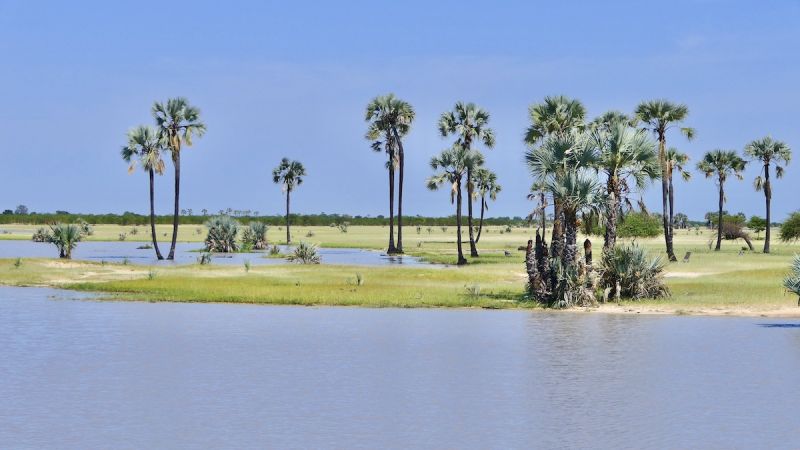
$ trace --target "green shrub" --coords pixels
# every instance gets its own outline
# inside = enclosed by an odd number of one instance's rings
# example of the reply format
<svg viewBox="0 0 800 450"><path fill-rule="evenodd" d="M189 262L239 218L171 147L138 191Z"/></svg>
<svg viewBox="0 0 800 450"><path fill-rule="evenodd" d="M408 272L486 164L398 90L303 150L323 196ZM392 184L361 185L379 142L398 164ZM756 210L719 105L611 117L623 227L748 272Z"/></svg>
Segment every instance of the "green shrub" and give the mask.
<svg viewBox="0 0 800 450"><path fill-rule="evenodd" d="M658 217L641 212L632 212L624 216L618 225L617 230L618 237L626 238L631 237L656 237L662 233L662 224Z"/></svg>
<svg viewBox="0 0 800 450"><path fill-rule="evenodd" d="M798 296L798 306L800 306L800 255L796 255L793 261L790 274L784 279L784 287L789 291L793 293Z"/></svg>
<svg viewBox="0 0 800 450"><path fill-rule="evenodd" d="M350 223L348 222L342 222L338 224L339 231L343 233L347 233Z"/></svg>
<svg viewBox="0 0 800 450"><path fill-rule="evenodd" d="M747 227L749 228L758 235L758 234L766 229L767 224L765 219L758 216L752 216L747 223Z"/></svg>
<svg viewBox="0 0 800 450"><path fill-rule="evenodd" d="M795 241L800 239L800 212L793 212L790 216L781 226L780 231L780 239L783 241Z"/></svg>
<svg viewBox="0 0 800 450"><path fill-rule="evenodd" d="M280 248L276 245L274 245L270 248L269 253L270 255L275 256L280 254Z"/></svg>
<svg viewBox="0 0 800 450"><path fill-rule="evenodd" d="M206 224L208 230L208 234L205 240L206 251L211 252L218 252L229 253L238 251L237 237L239 226L238 222L226 215L221 216L216 216L210 219Z"/></svg>
<svg viewBox="0 0 800 450"><path fill-rule="evenodd" d="M211 263L212 259L212 255L207 252L203 252L198 258L198 263L201 265L207 265Z"/></svg>
<svg viewBox="0 0 800 450"><path fill-rule="evenodd" d="M616 296L616 286L619 285L619 297L637 300L647 298L662 298L670 295L669 290L664 282L664 270L665 266L660 257L649 258L646 251L637 245L618 245L612 251L604 252L601 261L601 285L612 289L610 297Z"/></svg>
<svg viewBox="0 0 800 450"><path fill-rule="evenodd" d="M294 249L292 253L287 256L287 260L300 263L301 264L320 264L320 258L318 254L316 245L303 242L300 242Z"/></svg>
<svg viewBox="0 0 800 450"><path fill-rule="evenodd" d="M35 242L49 242L50 236L49 237L49 232L43 227L39 227L34 233L32 237L32 241Z"/></svg>

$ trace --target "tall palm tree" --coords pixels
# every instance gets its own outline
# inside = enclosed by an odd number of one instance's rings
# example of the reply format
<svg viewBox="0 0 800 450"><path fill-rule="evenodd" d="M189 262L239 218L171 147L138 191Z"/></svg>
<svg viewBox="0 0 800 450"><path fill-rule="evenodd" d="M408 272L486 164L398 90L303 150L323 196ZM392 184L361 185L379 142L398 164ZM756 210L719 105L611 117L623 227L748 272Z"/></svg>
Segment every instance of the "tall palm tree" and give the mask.
<svg viewBox="0 0 800 450"><path fill-rule="evenodd" d="M129 163L129 173L134 172L137 162L149 175L149 195L151 235L154 248L158 260L163 260L158 244L155 223L154 198L154 174L163 174L165 165L160 153L165 150L163 139L159 138L158 131L151 127L142 125L128 131L127 136L128 144L122 148L121 155L125 162Z"/></svg>
<svg viewBox="0 0 800 450"><path fill-rule="evenodd" d="M717 239L715 251L720 251L723 229L723 208L725 201L724 184L728 177L732 174L741 180L747 162L743 159L734 151L729 151L718 149L705 153L703 158L697 165L697 169L701 172L708 178L715 176L719 191Z"/></svg>
<svg viewBox="0 0 800 450"><path fill-rule="evenodd" d="M278 167L273 170L273 182L282 185L282 189L286 194L286 238L287 244L291 244L290 223L290 195L294 188L302 184L303 178L306 174L304 166L298 161L292 161L284 157Z"/></svg>
<svg viewBox="0 0 800 450"><path fill-rule="evenodd" d="M474 182L476 190L475 195L480 197L481 207L480 216L477 234L475 239L476 245L479 241L481 236L484 220L484 216L485 210L488 210L487 195L492 201L496 200L497 194L503 189L497 182L497 175L493 172L485 168L478 168L473 172Z"/></svg>
<svg viewBox="0 0 800 450"><path fill-rule="evenodd" d="M579 100L560 95L558 96L548 96L540 103L532 104L529 108L529 116L530 124L526 130L524 141L528 146L530 150L535 149L537 145L549 137L565 139L568 135L583 131L586 127L586 110L584 106ZM563 237L562 214L560 202L554 199L553 203L554 213L553 217L552 244L556 246L555 252L563 245Z"/></svg>
<svg viewBox="0 0 800 450"><path fill-rule="evenodd" d="M377 151L381 151L381 146L389 157L388 169L390 181L390 236L389 253L403 253L402 234L403 224L402 213L404 178L404 152L403 139L408 133L415 116L413 108L409 103L399 99L392 94L376 97L367 105L365 119L369 123L366 138L373 141L372 148ZM395 165L399 170L398 191L398 222L397 245L394 244L394 171Z"/></svg>
<svg viewBox="0 0 800 450"><path fill-rule="evenodd" d="M439 130L442 137L456 135L456 143L468 153L476 151L472 145L481 142L488 148L493 148L495 143L494 131L488 125L490 117L488 112L473 103L466 103L458 101L453 110L442 114L438 123ZM470 245L470 253L473 258L479 256L476 248L473 227L473 214L472 201L474 190L472 172L477 166L467 165L466 170L468 217L468 222Z"/></svg>
<svg viewBox="0 0 800 450"><path fill-rule="evenodd" d="M604 243L604 250L613 249L616 243L618 216L623 204L629 203L627 197L631 190L630 179L634 181L636 188L644 189L648 181L657 177L659 173L655 145L648 138L646 131L633 129L626 122L619 122L607 128L599 128L592 134L591 145L595 147L598 155L597 167L606 175L606 193L607 197L606 216L606 229Z"/></svg>
<svg viewBox="0 0 800 450"><path fill-rule="evenodd" d="M750 142L745 148L745 154L752 160L763 163L762 174L756 177L754 184L757 191L763 190L765 196L766 206L766 224L765 234L764 253L770 253L770 247L771 209L772 189L770 175L770 167L774 164L777 178L781 178L784 173L784 165L788 165L791 159L791 149L787 144L781 141L773 140L770 136Z"/></svg>
<svg viewBox="0 0 800 450"><path fill-rule="evenodd" d="M669 220L668 202L669 192L669 183L668 176L666 135L667 131L685 120L689 113L688 106L681 104L676 104L663 99L641 102L637 107L635 113L637 119L644 123L644 127L656 136L658 143L658 151L662 183L662 212L666 249L670 261L677 261L673 246L673 232L672 225ZM680 127L681 131L689 140L693 139L695 132L693 128L687 127Z"/></svg>
<svg viewBox="0 0 800 450"><path fill-rule="evenodd" d="M545 186L554 178L564 177L568 173L584 168L591 168L596 167L597 155L593 146L589 144L589 135L584 132L574 130L565 134L556 134L548 136L538 146L529 148L525 154L525 160L529 170L536 180L538 186ZM551 244L551 256L560 256L565 244L563 225L563 210L560 199L553 196L553 202L556 206L554 213L553 227L554 229Z"/></svg>
<svg viewBox="0 0 800 450"><path fill-rule="evenodd" d="M164 140L171 154L175 173L173 228L171 246L167 259L174 259L179 223L180 174L180 164L181 150L183 146L191 146L193 137L196 136L200 137L206 132L206 125L200 121L200 109L189 104L187 99L182 97L168 99L166 103L155 102L152 108L152 113L156 122L160 138Z"/></svg>
<svg viewBox="0 0 800 450"><path fill-rule="evenodd" d="M673 228L676 221L675 218L673 176L676 171L680 174L683 180L687 181L691 179L691 173L686 167L690 158L686 153L680 152L676 147L670 147L667 152L666 156L668 185L669 221Z"/></svg>
<svg viewBox="0 0 800 450"><path fill-rule="evenodd" d="M456 205L457 245L457 265L464 265L468 261L464 258L462 246L462 185L464 176L469 166L479 166L482 161L482 155L474 150L469 150L457 143L452 148L444 150L441 154L431 159L430 165L433 170L438 172L427 180L428 189L435 190L446 183L450 183L450 201Z"/></svg>

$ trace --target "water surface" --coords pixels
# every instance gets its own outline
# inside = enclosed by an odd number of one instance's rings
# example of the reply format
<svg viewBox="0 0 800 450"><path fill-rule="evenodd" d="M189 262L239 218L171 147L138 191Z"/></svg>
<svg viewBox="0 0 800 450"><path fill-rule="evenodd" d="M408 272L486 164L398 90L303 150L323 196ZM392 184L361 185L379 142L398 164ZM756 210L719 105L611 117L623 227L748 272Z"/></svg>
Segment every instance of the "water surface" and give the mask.
<svg viewBox="0 0 800 450"><path fill-rule="evenodd" d="M140 249L146 242L120 241L86 241L78 244L72 255L73 259L99 262L103 261L120 263L124 261L134 264L159 265L196 263L204 244L200 243L177 243L175 261L157 260L153 249ZM402 265L434 267L437 265L425 263L414 257L405 255L399 256L390 256L382 252L353 248L318 248L322 264L367 265L365 266ZM56 258L58 254L56 247L51 244L20 240L0 240L0 258ZM225 254L212 254L212 264L243 265L246 260L253 265L278 264L288 264L286 258L267 258L267 251L260 252ZM169 245L160 245L163 256L169 253ZM288 252L286 245L280 247L283 254Z"/></svg>
<svg viewBox="0 0 800 450"><path fill-rule="evenodd" d="M797 418L800 331L796 322L772 319L632 316L465 310L271 307L215 304L132 303L73 300L84 295L37 288L0 288L0 448L699 448L799 448L800 422Z"/></svg>

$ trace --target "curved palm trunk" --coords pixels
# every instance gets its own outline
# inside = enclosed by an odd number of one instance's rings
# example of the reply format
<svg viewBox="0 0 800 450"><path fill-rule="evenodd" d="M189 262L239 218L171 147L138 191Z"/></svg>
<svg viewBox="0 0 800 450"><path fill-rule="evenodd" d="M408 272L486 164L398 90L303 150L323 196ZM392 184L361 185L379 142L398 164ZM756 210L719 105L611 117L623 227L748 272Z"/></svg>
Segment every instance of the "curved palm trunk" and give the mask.
<svg viewBox="0 0 800 450"><path fill-rule="evenodd" d="M457 265L463 265L467 263L467 262L463 255L461 234L462 216L462 199L461 178L460 175L456 182L457 195L456 196L456 212L457 234L457 246L458 258Z"/></svg>
<svg viewBox="0 0 800 450"><path fill-rule="evenodd" d="M150 211L150 219L152 241L158 261L164 259L160 251L157 240L157 236L155 224L154 197L154 170L150 168L149 173L149 189Z"/></svg>
<svg viewBox="0 0 800 450"><path fill-rule="evenodd" d="M389 238L389 246L387 252L391 254L398 252L395 246L394 235L394 180L395 172L393 166L390 165L389 172L389 204L390 208L389 217L389 229L390 233ZM391 158L390 163L391 165Z"/></svg>
<svg viewBox="0 0 800 450"><path fill-rule="evenodd" d="M662 171L661 181L662 187L662 222L664 231L666 250L670 261L677 261L673 247L672 224L671 226L668 204L669 191L668 170L666 159L666 152L665 131L659 131L659 158Z"/></svg>
<svg viewBox="0 0 800 450"><path fill-rule="evenodd" d="M766 205L766 219L765 240L763 252L766 253L770 253L771 223L771 186L769 168L768 162L764 167L765 176L764 189Z"/></svg>
<svg viewBox="0 0 800 450"><path fill-rule="evenodd" d="M290 223L290 195L291 189L287 188L286 195L286 238L287 244L291 244Z"/></svg>
<svg viewBox="0 0 800 450"><path fill-rule="evenodd" d="M479 243L480 237L481 237L482 229L484 221L484 212L486 204L485 197L486 196L482 196L481 199L481 207L480 218L479 222L478 231L475 241L476 244Z"/></svg>
<svg viewBox="0 0 800 450"><path fill-rule="evenodd" d="M398 134L395 130L395 138L398 144L398 159L399 169L398 192L398 202L397 215L398 223L397 238L396 253L403 253L402 236L403 224L402 215L403 193L404 171L404 154L402 142L401 142Z"/></svg>
<svg viewBox="0 0 800 450"><path fill-rule="evenodd" d="M176 247L177 237L179 225L179 207L180 185L180 152L176 151L173 158L175 173L174 202L173 225L173 230L170 251L167 258L169 260L174 260L174 255Z"/></svg>
<svg viewBox="0 0 800 450"><path fill-rule="evenodd" d="M719 183L719 194L718 213L717 236L717 240L716 244L715 251L719 251L721 248L722 233L723 225L723 216L724 194L724 181L720 176Z"/></svg>
<svg viewBox="0 0 800 450"><path fill-rule="evenodd" d="M606 229L604 239L604 251L612 250L615 247L617 236L618 214L620 206L620 192L618 180L614 177L609 177L607 184L607 189L609 194Z"/></svg>
<svg viewBox="0 0 800 450"><path fill-rule="evenodd" d="M470 247L470 251L471 257L478 257L479 255L476 248L475 241L473 225L473 204L472 200L473 196L472 169L467 168L467 189L468 219L468 223Z"/></svg>

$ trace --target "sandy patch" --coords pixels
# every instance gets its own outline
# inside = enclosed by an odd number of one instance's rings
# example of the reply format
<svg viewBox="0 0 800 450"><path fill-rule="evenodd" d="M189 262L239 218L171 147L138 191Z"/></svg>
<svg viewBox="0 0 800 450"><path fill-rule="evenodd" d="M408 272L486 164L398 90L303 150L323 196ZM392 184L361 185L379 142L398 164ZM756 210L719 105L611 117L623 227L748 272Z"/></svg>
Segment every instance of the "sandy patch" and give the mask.
<svg viewBox="0 0 800 450"><path fill-rule="evenodd" d="M668 272L663 275L667 278L698 278L703 276L714 275L721 273L722 272Z"/></svg>

